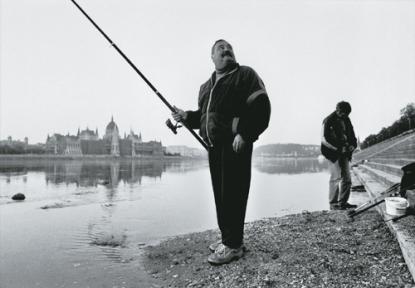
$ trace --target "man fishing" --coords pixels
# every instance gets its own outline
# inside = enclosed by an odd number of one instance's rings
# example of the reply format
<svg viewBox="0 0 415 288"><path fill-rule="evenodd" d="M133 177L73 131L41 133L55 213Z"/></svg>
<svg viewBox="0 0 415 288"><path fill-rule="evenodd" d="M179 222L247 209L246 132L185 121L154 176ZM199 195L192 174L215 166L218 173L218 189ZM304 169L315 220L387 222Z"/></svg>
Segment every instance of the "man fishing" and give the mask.
<svg viewBox="0 0 415 288"><path fill-rule="evenodd" d="M348 203L351 187L350 163L353 151L357 148L357 142L352 124L348 116L351 112L351 105L347 102L341 101L336 106L336 110L324 119L321 136L321 152L329 161L330 180L329 187L329 199L330 209L335 210L343 210L358 207L349 203Z"/></svg>
<svg viewBox="0 0 415 288"><path fill-rule="evenodd" d="M78 4L75 0L71 1L111 45L145 82L168 108L172 111L173 118L177 121L182 123L202 146L208 150L210 169L214 193L218 222L222 235L221 240L209 246L213 254L209 256L208 261L213 264L224 264L243 256L244 252L242 248L244 221L250 183L251 171L251 160L253 143L268 126L270 115L270 103L263 83L254 70L246 66L241 66L236 62L232 47L226 40L217 40L212 47L211 56L215 66L215 71L207 82L201 86L199 94L199 106L197 111L184 111L172 106L123 52ZM165 123L175 134L178 127L169 121ZM200 129L201 138L191 129Z"/></svg>
<svg viewBox="0 0 415 288"><path fill-rule="evenodd" d="M215 70L208 81L201 86L198 101L198 109L194 111L184 111L178 108L171 114L177 122L184 122L193 129L200 129L200 134L209 146L208 153L210 171L216 207L218 225L221 232L221 239L208 247L213 253L208 257L208 261L212 264L218 265L225 264L242 257L244 253L243 244L243 233L246 208L250 185L251 171L251 159L253 147L253 143L268 126L271 111L270 102L263 82L252 68L245 66L240 66L236 61L232 46L226 40L216 40L211 50L211 58L215 66Z"/></svg>

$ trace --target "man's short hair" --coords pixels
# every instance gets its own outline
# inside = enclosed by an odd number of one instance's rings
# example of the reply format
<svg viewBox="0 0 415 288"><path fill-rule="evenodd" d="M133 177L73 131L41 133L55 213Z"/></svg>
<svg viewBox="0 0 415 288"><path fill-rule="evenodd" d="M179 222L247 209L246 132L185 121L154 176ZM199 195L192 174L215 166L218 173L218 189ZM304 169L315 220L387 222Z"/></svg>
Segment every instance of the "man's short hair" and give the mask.
<svg viewBox="0 0 415 288"><path fill-rule="evenodd" d="M211 54L215 53L214 52L214 49L217 43L221 42L222 41L227 42L227 41L223 39L218 39L220 40L216 40L213 45L211 49Z"/></svg>
<svg viewBox="0 0 415 288"><path fill-rule="evenodd" d="M341 111L342 112L346 113L347 115L351 113L352 109L350 104L349 103L345 101L340 101L342 102L337 103L336 108L337 109Z"/></svg>

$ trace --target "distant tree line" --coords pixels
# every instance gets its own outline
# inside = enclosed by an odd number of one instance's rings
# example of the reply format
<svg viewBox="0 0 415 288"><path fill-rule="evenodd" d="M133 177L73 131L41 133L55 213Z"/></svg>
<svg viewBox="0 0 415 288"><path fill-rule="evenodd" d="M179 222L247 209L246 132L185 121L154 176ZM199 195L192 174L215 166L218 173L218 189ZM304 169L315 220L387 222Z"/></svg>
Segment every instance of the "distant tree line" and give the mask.
<svg viewBox="0 0 415 288"><path fill-rule="evenodd" d="M45 153L45 149L39 146L31 146L25 147L21 145L0 145L0 154L43 154Z"/></svg>
<svg viewBox="0 0 415 288"><path fill-rule="evenodd" d="M398 135L404 132L415 128L415 103L410 103L400 110L401 117L390 126L382 128L379 133L370 135L366 138L364 140L361 145L361 148L364 149L378 143Z"/></svg>
<svg viewBox="0 0 415 288"><path fill-rule="evenodd" d="M260 156L281 157L317 157L320 153L320 146L316 145L307 145L290 143L284 144L279 143L277 144L273 144L263 145L256 148L254 152L254 156Z"/></svg>

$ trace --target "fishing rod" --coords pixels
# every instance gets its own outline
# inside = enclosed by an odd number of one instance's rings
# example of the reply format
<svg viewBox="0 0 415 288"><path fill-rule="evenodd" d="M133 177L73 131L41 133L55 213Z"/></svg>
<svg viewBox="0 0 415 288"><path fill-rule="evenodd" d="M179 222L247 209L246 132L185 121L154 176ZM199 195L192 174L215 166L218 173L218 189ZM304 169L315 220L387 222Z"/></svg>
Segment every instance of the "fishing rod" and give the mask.
<svg viewBox="0 0 415 288"><path fill-rule="evenodd" d="M172 112L177 112L177 109L169 103L166 99L134 64L123 52L106 34L92 19L79 5L75 0L71 0L72 2L81 12L93 25L102 35L110 44L123 58L154 92L160 99L169 109ZM197 134L184 122L186 121L181 121L181 123L197 140L207 151L209 147L208 144ZM177 129L182 126L177 123L174 125L169 118L166 122L166 124L170 130L171 129L174 134L177 134Z"/></svg>

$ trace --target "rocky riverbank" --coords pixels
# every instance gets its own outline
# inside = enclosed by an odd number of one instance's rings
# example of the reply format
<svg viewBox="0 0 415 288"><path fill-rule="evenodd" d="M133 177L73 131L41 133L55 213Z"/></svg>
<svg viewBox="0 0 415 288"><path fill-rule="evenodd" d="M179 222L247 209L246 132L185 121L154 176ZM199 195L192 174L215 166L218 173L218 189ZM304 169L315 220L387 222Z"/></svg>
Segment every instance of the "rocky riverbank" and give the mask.
<svg viewBox="0 0 415 288"><path fill-rule="evenodd" d="M245 244L248 250L243 258L230 264L217 267L209 265L206 260L209 253L207 246L218 239L219 231L213 230L174 237L154 246L145 247L144 268L164 287L330 287L415 287L413 280L407 268L398 244L379 215L374 211L365 213L353 221L349 220L344 211L322 212L305 213L256 221L245 225Z"/></svg>

